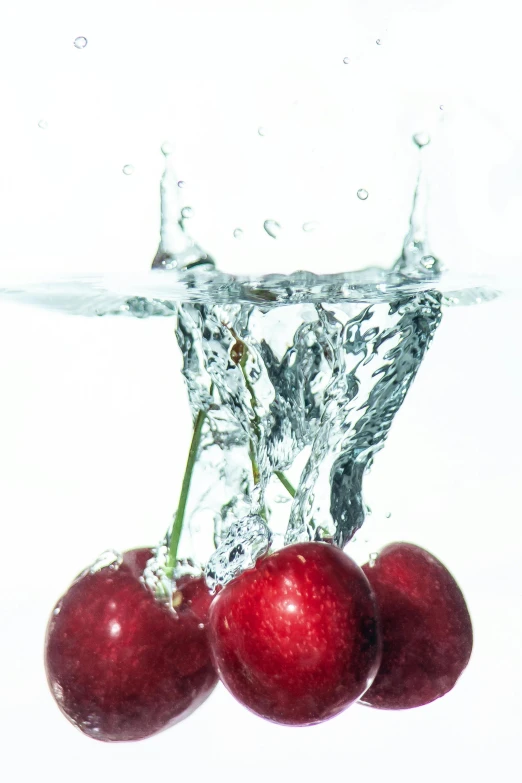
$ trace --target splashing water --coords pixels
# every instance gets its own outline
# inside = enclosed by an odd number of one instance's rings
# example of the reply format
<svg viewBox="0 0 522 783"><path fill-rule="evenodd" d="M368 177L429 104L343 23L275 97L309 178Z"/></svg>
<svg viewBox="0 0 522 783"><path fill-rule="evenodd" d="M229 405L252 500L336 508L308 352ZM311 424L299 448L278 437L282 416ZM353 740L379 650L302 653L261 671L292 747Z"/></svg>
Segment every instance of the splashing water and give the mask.
<svg viewBox="0 0 522 783"><path fill-rule="evenodd" d="M484 286L442 292L443 267L429 246L425 223L426 189L422 165L419 170L410 223L399 259L391 269L372 268L343 275L316 275L310 272L254 277L233 276L217 271L213 260L185 230L186 207L182 206L171 146L164 143L165 169L160 183L161 203L160 241L149 278L141 281L138 294L130 283L111 289L95 280L57 282L55 286L0 289L0 294L77 313L173 316L193 418L202 410L206 411L179 552L192 569L205 568L210 587L227 582L264 552L291 542L328 539L343 547L363 524L366 512L362 494L364 474L381 448L441 320L442 306L457 299L466 304L495 297L498 292ZM156 589L163 584L167 540L159 546L145 577ZM276 240L281 226L274 220L266 220L264 230ZM413 138L421 157L430 137L419 133Z"/></svg>

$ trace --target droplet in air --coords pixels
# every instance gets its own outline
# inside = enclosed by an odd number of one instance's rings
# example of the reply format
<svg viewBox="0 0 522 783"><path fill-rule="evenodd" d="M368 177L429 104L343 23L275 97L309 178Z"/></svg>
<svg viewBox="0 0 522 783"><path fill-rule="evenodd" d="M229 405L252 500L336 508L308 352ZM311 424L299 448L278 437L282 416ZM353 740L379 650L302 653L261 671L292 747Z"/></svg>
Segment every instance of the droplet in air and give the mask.
<svg viewBox="0 0 522 783"><path fill-rule="evenodd" d="M344 65L345 64L349 64L350 63L350 59L349 57L345 57L343 60Z"/></svg>
<svg viewBox="0 0 522 783"><path fill-rule="evenodd" d="M177 182L177 184L180 189L184 188L186 184L185 181L181 180Z"/></svg>
<svg viewBox="0 0 522 783"><path fill-rule="evenodd" d="M262 137L264 137L266 134L266 129L262 126L258 128L258 135Z"/></svg>
<svg viewBox="0 0 522 783"><path fill-rule="evenodd" d="M390 519L392 515L392 513L388 511L388 512L385 513L385 517L386 519Z"/></svg>
<svg viewBox="0 0 522 783"><path fill-rule="evenodd" d="M133 165L131 164L125 164L122 169L123 173L128 176L133 174L135 169Z"/></svg>
<svg viewBox="0 0 522 783"><path fill-rule="evenodd" d="M357 196L359 199L364 201L368 198L369 194L367 190L363 188L362 188L357 191Z"/></svg>
<svg viewBox="0 0 522 783"><path fill-rule="evenodd" d="M305 222L302 226L303 231L307 232L311 232L316 230L319 226L318 222L314 221L308 221L310 222Z"/></svg>
<svg viewBox="0 0 522 783"><path fill-rule="evenodd" d="M372 569L375 565L378 557L378 553L376 552L371 552L369 556L369 565Z"/></svg>
<svg viewBox="0 0 522 783"><path fill-rule="evenodd" d="M193 213L193 208L189 206L187 206L182 208L181 213L182 217L186 219L192 217Z"/></svg>
<svg viewBox="0 0 522 783"><path fill-rule="evenodd" d="M428 133L422 132L414 135L413 140L417 147L420 149L426 146L430 143L431 139Z"/></svg>
<svg viewBox="0 0 522 783"><path fill-rule="evenodd" d="M444 111L444 106L442 103L439 107L440 110L443 111Z"/></svg>
<svg viewBox="0 0 522 783"><path fill-rule="evenodd" d="M42 119L38 122L38 126L39 128L44 130L48 128L48 123L47 121Z"/></svg>
<svg viewBox="0 0 522 783"><path fill-rule="evenodd" d="M161 151L164 156L167 157L172 154L173 150L173 146L171 142L167 141L165 141L161 146Z"/></svg>
<svg viewBox="0 0 522 783"><path fill-rule="evenodd" d="M82 36L78 36L74 41L74 46L78 49L84 49L87 45L88 42L86 37Z"/></svg>
<svg viewBox="0 0 522 783"><path fill-rule="evenodd" d="M238 239L242 239L243 237L243 230L240 228L236 228L235 230L234 228L233 234L234 238Z"/></svg>
<svg viewBox="0 0 522 783"><path fill-rule="evenodd" d="M281 229L280 225L277 221L269 219L264 221L264 229L269 236L275 239L277 238Z"/></svg>
<svg viewBox="0 0 522 783"><path fill-rule="evenodd" d="M382 43L380 38L378 38L377 40L376 38L376 43L377 45L381 45L381 43Z"/></svg>

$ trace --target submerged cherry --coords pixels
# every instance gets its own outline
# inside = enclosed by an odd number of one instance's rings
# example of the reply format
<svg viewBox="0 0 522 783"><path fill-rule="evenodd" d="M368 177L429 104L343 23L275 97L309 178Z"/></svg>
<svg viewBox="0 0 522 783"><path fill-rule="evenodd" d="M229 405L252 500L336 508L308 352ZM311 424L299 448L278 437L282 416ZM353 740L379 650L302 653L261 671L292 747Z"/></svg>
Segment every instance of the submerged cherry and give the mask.
<svg viewBox="0 0 522 783"><path fill-rule="evenodd" d="M45 647L45 662L48 681L56 702L66 717L84 733L99 740L111 742L142 739L171 726L189 715L207 698L217 682L207 639L206 618L211 599L203 579L186 577L178 583L178 589L173 598L174 612L160 603L139 579L152 552L148 548L127 552L119 566L107 566L94 572L86 571L77 578L57 604L48 624Z"/></svg>
<svg viewBox="0 0 522 783"><path fill-rule="evenodd" d="M373 592L363 571L337 547L323 543L303 543L289 546L257 562L255 567L244 572L225 586L212 603L209 616L209 636L218 673L229 691L244 705L256 714L273 722L291 725L310 725L330 718L344 710L364 693L376 674L380 659L380 643Z"/></svg>
<svg viewBox="0 0 522 783"><path fill-rule="evenodd" d="M472 624L464 597L458 585L444 565L424 549L409 543L396 543L385 546L373 564L364 564L363 569L374 590L380 612L383 644L381 667L373 683L361 701L370 706L385 709L404 709L425 705L450 691L467 665L471 654L473 642Z"/></svg>

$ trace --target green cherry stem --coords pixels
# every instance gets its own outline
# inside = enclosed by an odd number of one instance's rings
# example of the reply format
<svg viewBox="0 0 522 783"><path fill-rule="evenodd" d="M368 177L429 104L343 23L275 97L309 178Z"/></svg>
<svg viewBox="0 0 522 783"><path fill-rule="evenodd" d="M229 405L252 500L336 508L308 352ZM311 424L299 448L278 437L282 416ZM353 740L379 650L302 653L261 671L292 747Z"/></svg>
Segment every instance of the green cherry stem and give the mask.
<svg viewBox="0 0 522 783"><path fill-rule="evenodd" d="M200 409L196 418L184 475L180 495L178 507L174 519L170 535L169 546L166 568L167 577L172 578L177 559L177 553L182 531L187 502L194 468L199 452L199 448L203 426L208 411L205 409ZM212 396L214 388L213 382L210 387L210 396Z"/></svg>
<svg viewBox="0 0 522 783"><path fill-rule="evenodd" d="M290 482L282 471L277 471L277 469L274 473L281 483L285 488L292 498L295 498L296 492L295 488Z"/></svg>

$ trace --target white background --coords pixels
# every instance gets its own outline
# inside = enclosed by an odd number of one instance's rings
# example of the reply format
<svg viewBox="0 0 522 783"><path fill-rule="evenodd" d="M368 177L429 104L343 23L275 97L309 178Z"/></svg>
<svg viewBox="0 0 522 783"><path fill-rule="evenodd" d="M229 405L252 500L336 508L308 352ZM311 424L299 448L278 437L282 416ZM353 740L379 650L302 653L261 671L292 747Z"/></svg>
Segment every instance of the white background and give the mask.
<svg viewBox="0 0 522 783"><path fill-rule="evenodd" d="M0 515L2 522L0 728L2 767L8 780L52 779L56 781L169 778L224 782L330 778L409 781L482 780L516 774L521 723L520 653L522 645L520 545L520 415L518 225L522 202L522 116L519 95L519 34L515 3L503 0L488 8L472 2L345 3L280 0L276 2L33 2L12 3L0 10L0 87L2 95L0 205L0 275L22 267L41 279L55 269L128 271L148 268L157 244L161 142L173 138L187 202L196 209L191 230L227 269L278 271L303 266L322 271L393 261L405 230L417 164L410 134L425 129L431 133L432 248L457 270L502 272L515 292L492 304L447 312L430 352L368 480L367 498L374 511L360 544L370 550L390 540L411 539L439 556L456 576L467 597L475 626L474 658L455 690L441 701L420 710L393 715L356 707L327 724L307 730L282 729L252 717L220 688L192 718L144 743L109 746L86 739L63 719L48 693L42 666L42 641L48 613L73 576L103 550L154 543L166 529L176 502L189 436L189 420L171 323L89 320L7 305L1 306ZM285 228L277 242L263 234L264 219L276 218ZM300 230L308 219L322 224L312 236ZM89 39L82 52L72 45L79 34ZM231 237L236 225L246 230L241 242ZM371 194L365 203L355 197L360 186ZM136 168L130 177L121 172L128 162Z"/></svg>

